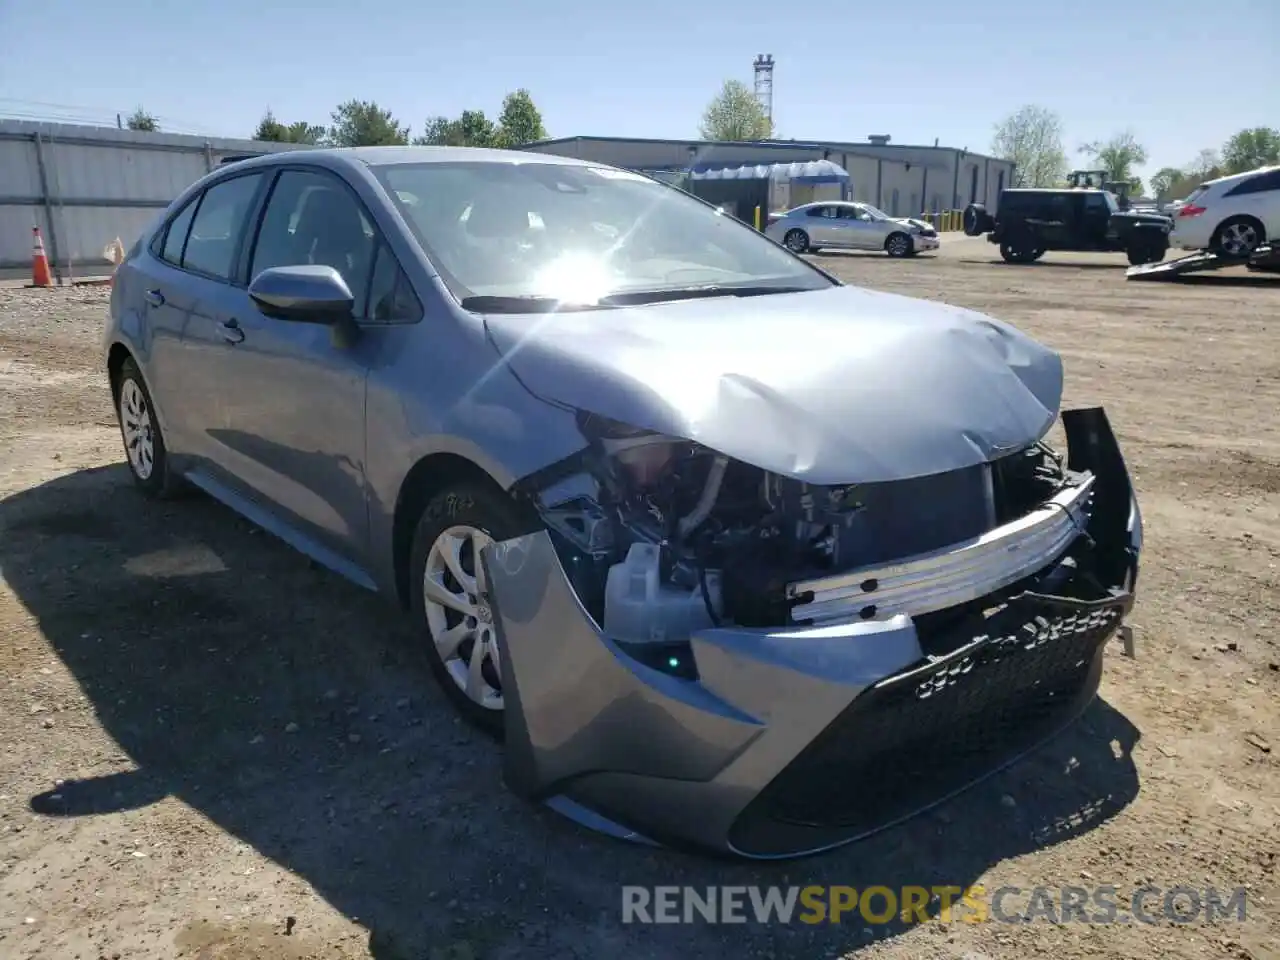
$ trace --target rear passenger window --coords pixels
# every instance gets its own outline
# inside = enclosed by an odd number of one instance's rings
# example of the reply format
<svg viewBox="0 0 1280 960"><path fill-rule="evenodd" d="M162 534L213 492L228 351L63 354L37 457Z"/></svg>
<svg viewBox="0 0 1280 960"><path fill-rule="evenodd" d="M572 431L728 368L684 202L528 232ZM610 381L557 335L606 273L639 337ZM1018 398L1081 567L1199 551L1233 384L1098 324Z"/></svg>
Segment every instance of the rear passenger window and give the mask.
<svg viewBox="0 0 1280 960"><path fill-rule="evenodd" d="M236 247L261 178L261 174L252 174L219 182L206 190L193 221L182 260L182 267L222 279L233 280Z"/></svg>
<svg viewBox="0 0 1280 960"><path fill-rule="evenodd" d="M198 196L187 203L183 210L172 220L168 228L161 254L162 259L175 266L181 266L183 253L191 223L195 213L199 198Z"/></svg>
<svg viewBox="0 0 1280 960"><path fill-rule="evenodd" d="M421 317L422 308L406 276L388 247L384 244L379 246L375 260L369 292L368 319L374 322L390 323L415 321Z"/></svg>

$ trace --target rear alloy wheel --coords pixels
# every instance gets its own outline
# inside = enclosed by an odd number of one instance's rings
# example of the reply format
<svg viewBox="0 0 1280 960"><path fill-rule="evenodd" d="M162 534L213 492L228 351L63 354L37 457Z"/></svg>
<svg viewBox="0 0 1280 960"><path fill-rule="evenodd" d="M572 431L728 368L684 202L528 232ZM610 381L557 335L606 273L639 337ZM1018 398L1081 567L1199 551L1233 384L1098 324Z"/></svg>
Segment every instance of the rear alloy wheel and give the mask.
<svg viewBox="0 0 1280 960"><path fill-rule="evenodd" d="M480 486L462 486L441 492L429 502L416 528L411 556L411 604L425 630L427 660L437 680L464 718L495 737L501 738L504 703L495 617L479 556L484 547L529 531L515 503L501 492Z"/></svg>
<svg viewBox="0 0 1280 960"><path fill-rule="evenodd" d="M884 248L889 257L900 258L907 257L912 253L914 246L911 237L901 232L894 232L886 239Z"/></svg>
<svg viewBox="0 0 1280 960"><path fill-rule="evenodd" d="M166 445L150 394L135 361L130 358L125 360L121 367L116 388L116 409L129 469L138 488L149 497L162 498L174 495L181 488L181 481L171 473Z"/></svg>
<svg viewBox="0 0 1280 960"><path fill-rule="evenodd" d="M1210 249L1215 253L1233 259L1247 259L1264 243L1265 235L1261 224L1249 217L1234 217L1223 222L1216 230L1210 243Z"/></svg>
<svg viewBox="0 0 1280 960"><path fill-rule="evenodd" d="M803 230L797 229L792 229L785 234L784 239L785 246L794 253L799 254L805 253L809 248L809 239L807 235Z"/></svg>

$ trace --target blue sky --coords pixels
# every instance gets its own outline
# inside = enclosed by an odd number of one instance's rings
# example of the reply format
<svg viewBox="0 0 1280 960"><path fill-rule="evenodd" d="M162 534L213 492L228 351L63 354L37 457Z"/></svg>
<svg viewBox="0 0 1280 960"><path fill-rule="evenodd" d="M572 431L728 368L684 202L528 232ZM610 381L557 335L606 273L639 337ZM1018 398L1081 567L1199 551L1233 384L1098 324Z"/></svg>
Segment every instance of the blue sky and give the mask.
<svg viewBox="0 0 1280 960"><path fill-rule="evenodd" d="M916 0L820 0L807 15L804 3L773 0L665 0L612 4L582 0L480 0L464 3L403 0L281 2L242 0L167 5L150 0L43 0L37 3L0 0L0 114L110 121L141 103L173 131L248 137L268 105L281 120L325 123L335 103L354 97L376 100L417 130L428 116L478 107L493 115L507 90L529 87L552 135L695 137L701 110L727 77L751 82L751 61L758 52L774 54L777 136L853 140L884 132L900 143L934 143L987 151L994 123L1023 103L1038 103L1060 112L1072 162L1085 163L1076 146L1131 126L1151 156L1143 172L1185 163L1246 125L1280 125L1280 85L1273 76L1280 53L1280 0L1237 0L1213 10L1193 1L1102 3Z"/></svg>

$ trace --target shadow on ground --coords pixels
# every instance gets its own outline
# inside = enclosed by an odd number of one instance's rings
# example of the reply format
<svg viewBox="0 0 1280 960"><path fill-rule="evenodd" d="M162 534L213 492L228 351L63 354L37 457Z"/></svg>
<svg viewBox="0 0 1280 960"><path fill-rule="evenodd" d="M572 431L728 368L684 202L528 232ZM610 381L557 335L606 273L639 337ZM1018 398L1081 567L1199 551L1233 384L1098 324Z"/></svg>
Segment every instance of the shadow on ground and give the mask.
<svg viewBox="0 0 1280 960"><path fill-rule="evenodd" d="M1113 816L1136 796L1139 782L1130 756L1139 734L1121 715L1099 700L1082 721L1028 759L930 814L839 852L800 862L766 865L715 862L606 840L512 797L502 788L498 748L457 723L412 650L413 636L396 610L329 574L203 497L155 505L138 496L122 466L72 474L0 502L0 570L89 697L103 726L137 764L138 771L67 783L30 801L35 811L67 818L139 808L172 794L309 883L337 909L370 929L370 951L380 960L447 957L810 957L837 953L905 931L899 922L871 931L854 925L623 926L620 886L741 884L966 885L995 863L1072 837Z"/></svg>
<svg viewBox="0 0 1280 960"><path fill-rule="evenodd" d="M1124 259L1117 259L1114 263L1070 262L1047 260L1042 259L1029 264L1023 263L1006 264L999 256L985 258L958 258L959 262L972 264L993 265L1015 271L1046 269L1064 269L1110 271L1123 275L1123 271L1128 269L1128 265Z"/></svg>

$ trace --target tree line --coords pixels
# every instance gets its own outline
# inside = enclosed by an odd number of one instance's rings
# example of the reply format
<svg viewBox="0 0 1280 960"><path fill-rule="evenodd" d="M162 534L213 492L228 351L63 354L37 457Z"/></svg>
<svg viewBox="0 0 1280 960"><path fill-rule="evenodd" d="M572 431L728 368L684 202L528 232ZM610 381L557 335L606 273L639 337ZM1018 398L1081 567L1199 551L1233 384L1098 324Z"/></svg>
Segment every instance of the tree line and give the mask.
<svg viewBox="0 0 1280 960"><path fill-rule="evenodd" d="M1121 131L1103 140L1093 141L1080 146L1077 151L1088 156L1096 169L1105 170L1109 180L1130 183L1132 194L1139 195L1148 186L1153 196L1161 202L1185 196L1200 183L1213 178L1280 163L1280 130L1268 127L1257 127L1238 131L1219 150L1204 149L1184 168L1165 167L1156 172L1146 187L1133 170L1148 161L1147 151L1131 130ZM1012 185L1016 187L1050 187L1064 185L1068 167L1068 155L1063 145L1063 124L1057 113L1042 106L1025 105L996 125L992 143L992 154L1015 163Z"/></svg>
<svg viewBox="0 0 1280 960"><path fill-rule="evenodd" d="M251 138L262 141L297 143L339 147L394 145L430 145L511 148L548 138L542 117L528 90L522 88L506 95L496 119L489 118L483 110L465 110L457 117L434 116L426 120L417 136L413 136L410 126L400 123L394 115L374 102L354 99L341 104L334 109L327 125L314 124L307 121L282 122L268 109Z"/></svg>

